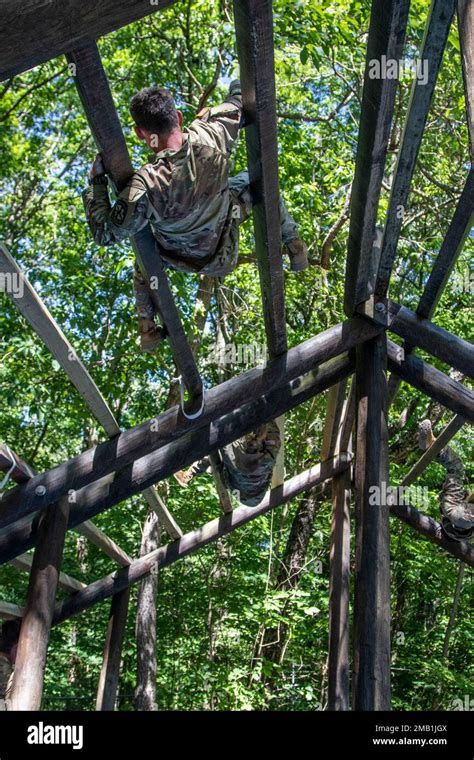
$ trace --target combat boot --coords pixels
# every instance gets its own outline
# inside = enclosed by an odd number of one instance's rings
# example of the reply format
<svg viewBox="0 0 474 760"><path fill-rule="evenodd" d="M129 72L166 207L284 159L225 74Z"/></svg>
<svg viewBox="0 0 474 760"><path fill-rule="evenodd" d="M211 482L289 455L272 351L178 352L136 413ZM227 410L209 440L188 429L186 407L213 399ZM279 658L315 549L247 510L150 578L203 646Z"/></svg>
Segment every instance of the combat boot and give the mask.
<svg viewBox="0 0 474 760"><path fill-rule="evenodd" d="M307 245L299 238L295 238L285 243L284 242L283 250L289 257L291 271L296 272L303 271L309 266Z"/></svg>

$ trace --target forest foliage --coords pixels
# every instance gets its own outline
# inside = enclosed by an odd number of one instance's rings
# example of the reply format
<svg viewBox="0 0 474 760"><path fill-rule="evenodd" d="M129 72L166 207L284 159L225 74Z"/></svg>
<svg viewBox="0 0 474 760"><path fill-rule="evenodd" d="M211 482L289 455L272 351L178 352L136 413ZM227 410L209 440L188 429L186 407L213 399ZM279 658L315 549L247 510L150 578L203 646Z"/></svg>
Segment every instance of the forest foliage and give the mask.
<svg viewBox="0 0 474 760"><path fill-rule="evenodd" d="M159 709L323 709L327 702L327 672L330 494L327 490L274 511L160 573L157 598L157 703ZM80 197L95 150L65 58L55 59L0 85L0 235L84 361L124 430L162 412L176 372L167 343L154 356L139 354L131 285L132 251L127 243L99 249L90 238ZM342 304L348 225L346 209L354 167L370 4L368 0L274 0L280 184L282 193L310 248L311 268L298 276L285 269L288 334L291 347L344 319ZM470 694L473 673L472 570L466 568L459 607L447 654L443 650L459 563L402 524L392 521L393 706L397 709L453 709L454 701ZM127 104L136 89L156 83L171 89L188 122L204 104L217 104L224 97L229 80L239 73L230 0L185 0L98 41L135 166L148 158L134 135ZM0 293L0 439L41 472L106 438L72 385L7 297ZM456 23L451 30L411 192L390 293L393 299L415 307L451 218L469 168L468 136ZM246 363L219 366L213 361L216 345L261 345L265 341L251 221L241 235L241 262L235 272L216 284L197 360L209 386L248 368ZM107 601L53 630L47 666L44 708L93 710L109 608ZM404 384L391 409L391 482L397 484L417 458L417 422L429 415L437 433L453 415ZM286 415L286 476L291 477L319 460L325 405L324 394ZM472 241L469 237L435 314L436 323L466 338L472 337ZM173 478L158 487L183 531L191 530L220 514L212 477L204 475L183 492ZM148 505L136 496L98 516L94 521L131 555L137 555ZM63 571L88 583L114 570L113 562L73 531L67 537ZM281 584L282 559L296 512L307 505L314 498L311 536L295 584ZM118 709L133 710L136 675L135 607L137 591L134 586L126 636ZM382 223L411 85L410 71L402 76L379 215ZM187 330L192 330L197 282L195 276L173 273L170 280ZM29 578L11 566L0 568L2 600L23 604ZM417 57L429 4L413 0L406 49L407 60ZM430 489L424 511L438 518L437 494L444 476L439 466L433 463L416 483ZM453 440L472 482L472 430L466 425ZM267 631L282 637L278 662L266 657ZM235 159L235 172L245 167L245 142L242 138ZM319 265L324 254L330 262L327 272Z"/></svg>

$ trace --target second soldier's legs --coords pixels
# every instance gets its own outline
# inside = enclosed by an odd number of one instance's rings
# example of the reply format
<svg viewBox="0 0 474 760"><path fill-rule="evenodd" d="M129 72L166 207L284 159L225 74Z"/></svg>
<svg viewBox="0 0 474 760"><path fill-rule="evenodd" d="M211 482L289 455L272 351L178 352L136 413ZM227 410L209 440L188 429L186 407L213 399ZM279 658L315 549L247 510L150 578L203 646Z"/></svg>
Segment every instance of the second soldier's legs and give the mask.
<svg viewBox="0 0 474 760"><path fill-rule="evenodd" d="M139 320L140 345L142 350L146 352L152 352L157 348L165 336L166 332L164 328L157 326L154 320L157 313L151 294L149 284L141 272L137 262L135 262L133 277L133 286L135 302L135 306Z"/></svg>

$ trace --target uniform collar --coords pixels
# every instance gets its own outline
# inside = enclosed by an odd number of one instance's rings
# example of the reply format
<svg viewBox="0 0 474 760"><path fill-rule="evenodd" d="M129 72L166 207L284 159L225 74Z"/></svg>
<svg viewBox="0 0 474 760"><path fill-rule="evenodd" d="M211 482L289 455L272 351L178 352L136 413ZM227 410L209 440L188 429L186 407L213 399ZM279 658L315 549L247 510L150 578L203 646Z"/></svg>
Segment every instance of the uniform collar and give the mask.
<svg viewBox="0 0 474 760"><path fill-rule="evenodd" d="M179 149L175 150L171 149L165 149L155 154L153 158L152 163L157 163L159 160L167 158L177 158L186 153L188 140L189 137L187 127L183 131L183 141L182 145Z"/></svg>

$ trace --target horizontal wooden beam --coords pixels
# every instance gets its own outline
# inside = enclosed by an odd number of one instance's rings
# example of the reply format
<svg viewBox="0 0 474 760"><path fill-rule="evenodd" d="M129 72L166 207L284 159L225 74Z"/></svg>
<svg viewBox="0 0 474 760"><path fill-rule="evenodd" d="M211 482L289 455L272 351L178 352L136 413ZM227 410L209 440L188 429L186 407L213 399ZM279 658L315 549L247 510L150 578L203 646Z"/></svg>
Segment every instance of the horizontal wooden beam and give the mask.
<svg viewBox="0 0 474 760"><path fill-rule="evenodd" d="M474 345L469 342L423 318L405 307L389 301L388 306L388 321L390 330L401 337L406 341L427 352L469 377L474 379Z"/></svg>
<svg viewBox="0 0 474 760"><path fill-rule="evenodd" d="M429 448L427 449L401 482L401 486L407 486L412 484L436 457L462 427L466 421L462 416L456 415L445 427Z"/></svg>
<svg viewBox="0 0 474 760"><path fill-rule="evenodd" d="M358 304L366 300L373 291L380 249L375 245L377 213L383 178L398 81L382 75L382 70L378 76L372 76L374 62L382 67L382 59L398 61L403 58L403 47L410 3L409 0L372 0L372 10L367 47L366 62L355 172L352 189L350 222L345 284L344 307L347 316L352 316Z"/></svg>
<svg viewBox="0 0 474 760"><path fill-rule="evenodd" d="M0 601L0 620L13 620L22 618L24 613L24 608L12 603Z"/></svg>
<svg viewBox="0 0 474 760"><path fill-rule="evenodd" d="M272 4L272 0L234 0L234 14L246 128L245 132L251 191L254 201L253 213L256 248L268 349L271 358L285 352L287 344L279 205L278 149L276 107Z"/></svg>
<svg viewBox="0 0 474 760"><path fill-rule="evenodd" d="M431 542L439 546L451 555L474 568L474 547L467 541L453 541L447 538L438 522L426 514L419 512L416 508L402 504L402 505L390 505L390 514L398 518Z"/></svg>
<svg viewBox="0 0 474 760"><path fill-rule="evenodd" d="M0 527L56 501L60 496L71 490L77 490L110 473L120 470L192 430L204 429L211 423L224 415L236 414L236 409L252 400L281 388L287 388L289 382L317 367L320 363L355 347L359 342L367 340L380 332L381 328L362 318L356 317L348 321L329 329L293 348L286 354L271 361L264 367L258 367L231 379L208 391L203 415L194 420L188 420L180 412L178 407L173 407L157 417L121 434L112 440L104 442L61 465L33 478L28 482L6 494L0 506ZM38 496L37 488L43 486L47 492Z"/></svg>
<svg viewBox="0 0 474 760"><path fill-rule="evenodd" d="M300 494L311 489L347 468L351 460L351 455L343 454L340 456L317 465L270 491L256 507L240 506L231 512L211 521L198 529L186 534L180 539L161 547L147 555L135 560L130 567L109 575L93 583L85 590L77 594L71 604L57 603L54 623L59 623L143 579L153 570L165 567L185 557L212 542L230 533L254 519L291 500Z"/></svg>
<svg viewBox="0 0 474 760"><path fill-rule="evenodd" d="M54 0L32 0L20 4L17 0L0 0L0 17L2 21L2 29L0 33L0 81L22 72L72 49L86 41L97 38L173 4L177 0L131 0L103 0L99 3L95 0L62 0L59 4Z"/></svg>
<svg viewBox="0 0 474 760"><path fill-rule="evenodd" d="M377 295L385 297L396 254L397 246L406 211L410 188L439 71L444 50L455 10L456 0L432 0L418 63L424 68L415 75L392 185L375 290Z"/></svg>
<svg viewBox="0 0 474 760"><path fill-rule="evenodd" d="M74 593L81 590L86 587L86 584L70 576L63 572L60 572L58 579L58 586L68 593ZM29 554L23 554L11 560L9 564L21 571L30 572L33 562L33 556Z"/></svg>
<svg viewBox="0 0 474 760"><path fill-rule="evenodd" d="M176 471L219 449L263 424L306 401L352 373L354 366L354 359L344 355L327 362L303 376L273 390L264 396L241 406L232 407L229 412L214 420L204 428L192 429L178 439L142 457L118 472L110 474L75 493L75 502L71 504L69 529L87 520L129 497L138 493L151 484L168 477ZM34 544L37 531L36 518L31 514L21 518L13 513L12 518L13 523L0 532L0 564L26 550Z"/></svg>
<svg viewBox="0 0 474 760"><path fill-rule="evenodd" d="M410 355L404 355L403 347L397 346L391 340L387 341L388 349L388 366L390 370L414 387L426 394L457 414L465 417L467 421L474 423L474 393L460 383L456 381L417 357Z"/></svg>

